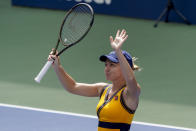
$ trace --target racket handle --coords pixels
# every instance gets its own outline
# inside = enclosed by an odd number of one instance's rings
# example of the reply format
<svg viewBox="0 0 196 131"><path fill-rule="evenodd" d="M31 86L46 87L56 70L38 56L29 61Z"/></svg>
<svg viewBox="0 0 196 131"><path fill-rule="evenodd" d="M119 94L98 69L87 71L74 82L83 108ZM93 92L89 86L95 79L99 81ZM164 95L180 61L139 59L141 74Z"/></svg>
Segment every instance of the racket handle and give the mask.
<svg viewBox="0 0 196 131"><path fill-rule="evenodd" d="M46 63L39 73L34 79L37 83L41 83L39 82L41 81L43 77L46 73L50 67L52 65L53 61L47 61Z"/></svg>

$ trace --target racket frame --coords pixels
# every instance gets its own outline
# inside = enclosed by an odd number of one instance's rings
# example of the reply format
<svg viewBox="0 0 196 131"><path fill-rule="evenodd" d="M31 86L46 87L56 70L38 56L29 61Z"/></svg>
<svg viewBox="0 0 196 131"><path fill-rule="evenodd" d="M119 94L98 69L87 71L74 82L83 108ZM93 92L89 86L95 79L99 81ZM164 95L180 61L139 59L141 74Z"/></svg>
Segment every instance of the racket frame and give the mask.
<svg viewBox="0 0 196 131"><path fill-rule="evenodd" d="M70 9L66 14L62 23L61 26L57 42L55 47L52 53L54 55L55 55L60 42L65 46L60 52L58 52L56 56L59 56L60 55L66 50L80 41L86 36L93 24L94 20L94 12L92 8L89 4L85 3L80 3L78 4L77 4ZM89 6L87 7L91 10L92 16L92 18L89 26L85 33L76 41L70 44L67 44L62 40L61 35L62 30L65 22L67 18L72 11L79 6L82 5ZM46 63L39 73L34 79L37 83L40 83L41 80L46 73L47 71L50 67L54 61L55 60L50 60L52 61L47 61Z"/></svg>
<svg viewBox="0 0 196 131"><path fill-rule="evenodd" d="M57 56L61 55L63 52L72 46L76 44L84 38L87 34L91 28L93 24L94 20L94 12L92 8L89 4L85 3L81 3L77 4L73 7L67 12L61 25L60 32L59 30L59 35L57 43L54 49L53 55L56 54L56 51L58 47L60 42L66 47L64 48L60 51L58 52ZM67 18L72 11L79 6L81 5L84 5L88 7L90 10L92 14L92 18L90 24L90 25L86 31L80 39L79 39L73 43L69 44L67 44L63 41L65 40L62 40L61 35L63 28L65 22Z"/></svg>

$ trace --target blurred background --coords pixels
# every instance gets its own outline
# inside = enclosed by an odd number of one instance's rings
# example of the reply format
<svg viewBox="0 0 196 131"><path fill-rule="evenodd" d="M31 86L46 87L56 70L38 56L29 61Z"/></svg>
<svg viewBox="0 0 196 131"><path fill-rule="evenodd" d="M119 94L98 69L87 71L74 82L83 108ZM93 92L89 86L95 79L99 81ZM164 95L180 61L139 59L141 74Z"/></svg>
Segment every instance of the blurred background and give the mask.
<svg viewBox="0 0 196 131"><path fill-rule="evenodd" d="M164 22L165 16L160 22L157 28L154 27L155 22L167 5L168 0L139 0L137 1L129 0L120 1L108 0L47 0L43 1L39 0L0 0L0 55L1 59L0 66L0 103L48 109L85 114L96 116L96 106L98 98L83 97L70 94L65 91L61 86L52 68L47 73L40 84L35 83L33 79L37 74L45 63L49 53L56 43L60 26L67 9L71 8L75 4L79 2L87 2L95 9L95 21L93 26L89 33L78 45L71 48L62 54L61 58L61 62L65 69L76 81L85 83L106 82L104 72L104 64L99 61L99 56L111 51L109 40L110 35L115 36L117 29L126 29L129 37L121 49L126 50L139 59L135 62L143 69L139 72L135 72L136 77L142 89L139 106L135 116L134 121L146 122L191 128L196 128L195 122L196 120L196 100L195 91L196 79L195 75L196 71L195 51L196 47L196 17L194 14L196 1L192 0L174 0L174 5L187 19L192 25L188 25L172 10L169 14L169 23Z"/></svg>

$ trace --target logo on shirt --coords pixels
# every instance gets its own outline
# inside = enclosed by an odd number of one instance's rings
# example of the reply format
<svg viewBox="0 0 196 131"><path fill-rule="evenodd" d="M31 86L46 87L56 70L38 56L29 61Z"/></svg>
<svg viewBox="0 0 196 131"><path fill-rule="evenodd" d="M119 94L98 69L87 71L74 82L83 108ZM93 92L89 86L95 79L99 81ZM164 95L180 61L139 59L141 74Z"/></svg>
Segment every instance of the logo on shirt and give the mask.
<svg viewBox="0 0 196 131"><path fill-rule="evenodd" d="M118 100L118 96L114 96L114 100Z"/></svg>

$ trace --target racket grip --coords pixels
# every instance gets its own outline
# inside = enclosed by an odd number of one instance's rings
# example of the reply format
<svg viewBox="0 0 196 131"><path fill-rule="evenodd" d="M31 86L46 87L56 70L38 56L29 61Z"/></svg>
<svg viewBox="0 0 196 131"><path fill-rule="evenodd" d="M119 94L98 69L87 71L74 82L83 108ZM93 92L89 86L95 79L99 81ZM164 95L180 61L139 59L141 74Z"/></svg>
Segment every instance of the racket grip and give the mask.
<svg viewBox="0 0 196 131"><path fill-rule="evenodd" d="M41 81L43 77L46 73L50 67L52 65L53 61L47 61L46 63L39 73L34 79L37 83L41 83L39 82Z"/></svg>

